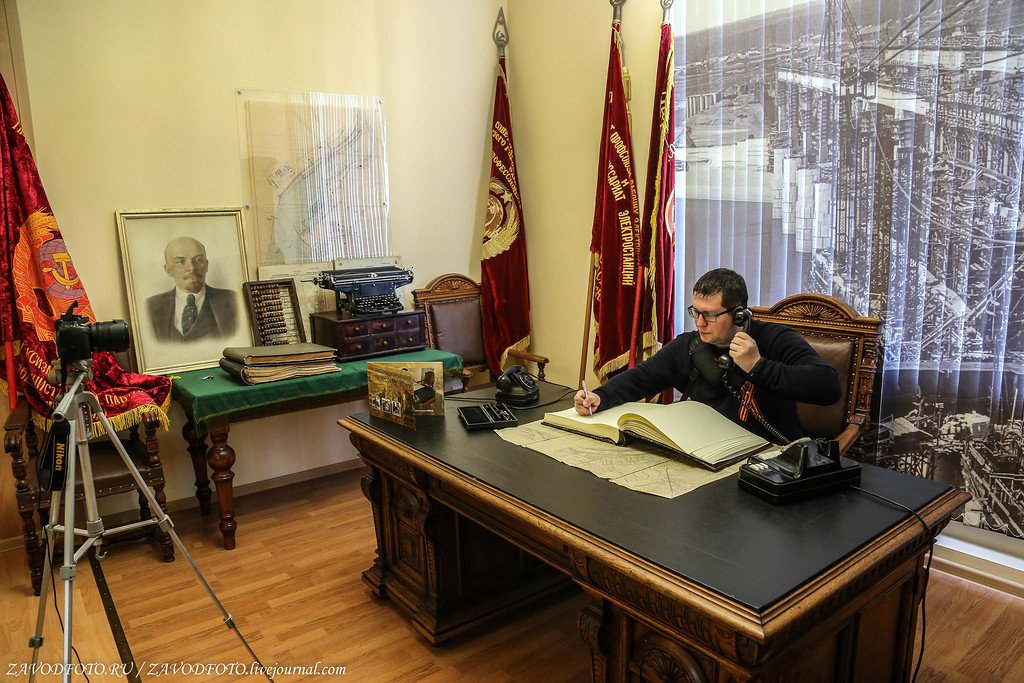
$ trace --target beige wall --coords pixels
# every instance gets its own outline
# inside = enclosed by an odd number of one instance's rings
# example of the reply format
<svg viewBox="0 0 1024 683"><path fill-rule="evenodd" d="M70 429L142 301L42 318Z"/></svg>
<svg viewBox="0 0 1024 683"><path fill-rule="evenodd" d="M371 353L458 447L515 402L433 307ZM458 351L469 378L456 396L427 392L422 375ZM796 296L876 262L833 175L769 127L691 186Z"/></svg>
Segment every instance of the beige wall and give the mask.
<svg viewBox="0 0 1024 683"><path fill-rule="evenodd" d="M513 0L511 4L509 64L515 139L526 222L535 350L551 357L549 378L573 387L578 380L586 306L590 240L597 183L597 156L608 62L612 12L610 3L592 0ZM636 168L641 188L646 171L653 93L662 11L658 2L634 0L623 7L624 58L632 81L631 110ZM588 363L588 385L597 385Z"/></svg>
<svg viewBox="0 0 1024 683"><path fill-rule="evenodd" d="M56 216L99 319L129 318L114 216L115 209L240 206L244 197L235 96L236 88L294 91L321 91L384 96L387 115L394 251L415 269L417 287L439 274L455 270L478 277L495 53L490 33L498 7L504 3L512 37L508 52L515 138L526 221L536 350L550 356L549 379L575 385L580 360L602 97L607 67L611 6L595 0L456 0L375 2L334 0L282 3L277 0L160 3L123 0L34 0L17 4L37 162ZM336 420L353 404L235 426L230 441L237 453L236 487L348 461L355 456ZM643 179L661 9L658 3L633 1L624 8L625 56L632 75L632 106L637 168ZM194 491L190 462L179 432L184 417L176 404L171 410L172 432L161 441L170 500L188 499Z"/></svg>

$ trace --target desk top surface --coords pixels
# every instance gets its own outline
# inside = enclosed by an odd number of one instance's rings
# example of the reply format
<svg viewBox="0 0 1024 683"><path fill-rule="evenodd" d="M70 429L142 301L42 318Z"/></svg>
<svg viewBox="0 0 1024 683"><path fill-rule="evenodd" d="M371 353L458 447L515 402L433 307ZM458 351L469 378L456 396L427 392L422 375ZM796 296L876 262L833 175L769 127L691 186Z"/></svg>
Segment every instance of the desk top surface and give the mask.
<svg viewBox="0 0 1024 683"><path fill-rule="evenodd" d="M472 404L448 400L445 417L419 419L416 431L360 412L352 418L438 460L619 547L760 612L911 515L904 510L851 488L783 506L773 505L739 489L735 474L671 500L627 489L533 451L507 443L491 431L467 431L458 420L457 406ZM949 485L864 464L860 487L917 510L951 490ZM567 398L556 404L518 412L519 422L524 424L543 418L543 413L570 406ZM542 382L542 404L572 390Z"/></svg>

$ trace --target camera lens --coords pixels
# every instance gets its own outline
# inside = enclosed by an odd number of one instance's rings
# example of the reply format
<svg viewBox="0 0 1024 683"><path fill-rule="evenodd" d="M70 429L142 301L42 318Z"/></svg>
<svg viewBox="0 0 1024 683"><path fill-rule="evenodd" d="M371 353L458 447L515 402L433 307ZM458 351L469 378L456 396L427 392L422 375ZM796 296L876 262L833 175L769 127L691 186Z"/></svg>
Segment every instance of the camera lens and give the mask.
<svg viewBox="0 0 1024 683"><path fill-rule="evenodd" d="M127 324L123 319L92 323L90 327L90 338L93 351L123 352L127 350L129 345L129 333Z"/></svg>

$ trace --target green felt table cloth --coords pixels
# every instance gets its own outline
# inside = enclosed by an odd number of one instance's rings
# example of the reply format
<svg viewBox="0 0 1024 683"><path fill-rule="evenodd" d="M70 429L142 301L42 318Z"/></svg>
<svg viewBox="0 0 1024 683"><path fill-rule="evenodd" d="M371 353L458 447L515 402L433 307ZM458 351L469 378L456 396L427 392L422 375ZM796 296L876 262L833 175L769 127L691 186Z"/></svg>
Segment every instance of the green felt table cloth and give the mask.
<svg viewBox="0 0 1024 683"><path fill-rule="evenodd" d="M172 395L192 419L201 434L216 426L333 404L365 394L367 379L366 362L441 362L446 374L462 368L462 358L457 355L433 349L424 349L418 351L399 353L367 359L337 363L340 372L304 377L300 377L247 386L218 367L206 368L168 375L172 380Z"/></svg>

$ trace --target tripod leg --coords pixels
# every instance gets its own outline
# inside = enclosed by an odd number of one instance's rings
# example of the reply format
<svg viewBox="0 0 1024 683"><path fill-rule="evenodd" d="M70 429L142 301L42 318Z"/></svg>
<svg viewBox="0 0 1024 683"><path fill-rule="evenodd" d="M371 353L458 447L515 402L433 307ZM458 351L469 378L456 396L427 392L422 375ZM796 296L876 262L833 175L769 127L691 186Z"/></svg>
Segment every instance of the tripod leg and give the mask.
<svg viewBox="0 0 1024 683"><path fill-rule="evenodd" d="M194 572L197 578L222 614L225 625L235 633L255 663L269 680L273 680L251 647L238 629L233 617L225 608L203 575L187 548L174 530L172 521L159 505L110 423L93 394L87 393L83 395L89 397L89 401L107 432L110 439L135 481L139 489L146 497L150 504L151 509L157 516L157 525L169 535Z"/></svg>
<svg viewBox="0 0 1024 683"><path fill-rule="evenodd" d="M83 492L86 510L86 531L88 539L94 542L98 559L102 559L105 554L102 550L104 527L103 522L99 515L89 448L89 426L92 422L91 416L86 406L83 405L79 421L78 450L79 456L77 460L82 470ZM79 552L79 557L85 553L90 545L87 541Z"/></svg>
<svg viewBox="0 0 1024 683"><path fill-rule="evenodd" d="M34 634L29 641L29 646L33 648L32 667L30 671L30 683L34 680L35 673L38 668L39 654L44 640L43 633L46 605L50 589L51 579L51 559L53 555L56 534L54 520L58 518L60 509L61 491L51 493L50 518L43 529L45 546L37 615L36 628Z"/></svg>
<svg viewBox="0 0 1024 683"><path fill-rule="evenodd" d="M63 533L64 555L60 573L64 586L64 628L63 647L64 681L70 681L70 669L72 650L73 612L73 590L76 573L74 542L75 487L77 454L76 440L72 439L68 450L67 463L67 476L64 487L64 518ZM76 419L69 422L78 422L81 429L81 419ZM77 432L72 424L72 433Z"/></svg>

